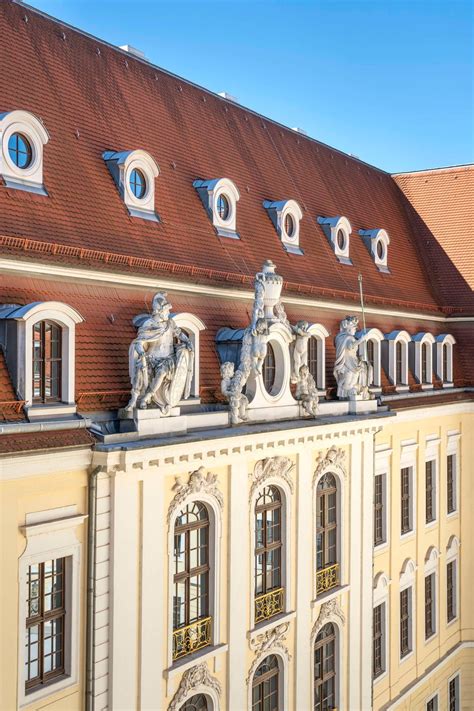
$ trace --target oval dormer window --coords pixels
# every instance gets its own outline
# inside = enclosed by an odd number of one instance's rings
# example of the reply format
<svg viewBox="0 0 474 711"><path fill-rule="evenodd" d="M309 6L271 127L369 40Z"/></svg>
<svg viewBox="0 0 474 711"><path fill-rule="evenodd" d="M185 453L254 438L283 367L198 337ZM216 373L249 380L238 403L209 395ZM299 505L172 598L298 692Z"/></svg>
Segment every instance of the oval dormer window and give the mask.
<svg viewBox="0 0 474 711"><path fill-rule="evenodd" d="M226 221L229 217L230 211L230 204L228 199L225 194L220 194L217 199L217 212L219 217L222 221Z"/></svg>
<svg viewBox="0 0 474 711"><path fill-rule="evenodd" d="M274 387L276 374L276 362L274 350L271 344L269 342L267 345L267 353L263 363L263 383L266 390L270 395Z"/></svg>
<svg viewBox="0 0 474 711"><path fill-rule="evenodd" d="M145 175L138 169L132 169L130 176L130 188L135 198L140 199L144 197L146 190L147 185Z"/></svg>
<svg viewBox="0 0 474 711"><path fill-rule="evenodd" d="M345 234L342 230L338 230L337 235L337 244L339 248L341 251L345 250L346 242Z"/></svg>
<svg viewBox="0 0 474 711"><path fill-rule="evenodd" d="M8 152L11 159L15 166L21 169L25 169L29 167L32 161L33 155L32 147L28 139L23 134L15 132L10 137L8 141Z"/></svg>

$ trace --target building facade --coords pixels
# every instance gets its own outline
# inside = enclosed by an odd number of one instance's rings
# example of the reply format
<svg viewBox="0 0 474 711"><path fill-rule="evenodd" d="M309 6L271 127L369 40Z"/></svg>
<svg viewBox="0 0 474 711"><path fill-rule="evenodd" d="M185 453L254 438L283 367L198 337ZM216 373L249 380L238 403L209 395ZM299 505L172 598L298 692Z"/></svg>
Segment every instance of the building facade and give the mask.
<svg viewBox="0 0 474 711"><path fill-rule="evenodd" d="M472 246L474 171L472 166L392 176L164 71L129 49L115 47L11 0L0 6L1 59L4 68L0 112L0 467L2 536L1 709L39 710L300 711L311 709L457 711L474 708L474 614L470 600L474 571L470 514L473 506L473 347Z"/></svg>

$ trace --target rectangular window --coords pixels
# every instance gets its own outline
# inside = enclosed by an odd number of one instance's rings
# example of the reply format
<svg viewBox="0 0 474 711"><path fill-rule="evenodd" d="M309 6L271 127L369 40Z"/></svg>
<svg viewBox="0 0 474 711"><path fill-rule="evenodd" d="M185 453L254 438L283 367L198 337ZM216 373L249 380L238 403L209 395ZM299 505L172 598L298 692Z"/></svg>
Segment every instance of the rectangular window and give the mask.
<svg viewBox="0 0 474 711"><path fill-rule="evenodd" d="M425 577L425 640L435 634L435 574L433 573Z"/></svg>
<svg viewBox="0 0 474 711"><path fill-rule="evenodd" d="M425 512L425 519L427 524L432 522L436 519L435 504L435 463L433 459L425 462L425 499L426 503Z"/></svg>
<svg viewBox="0 0 474 711"><path fill-rule="evenodd" d="M385 602L373 608L373 677L375 678L381 675L385 670Z"/></svg>
<svg viewBox="0 0 474 711"><path fill-rule="evenodd" d="M451 561L447 563L447 621L449 622L456 618L457 613L456 608L456 561Z"/></svg>
<svg viewBox="0 0 474 711"><path fill-rule="evenodd" d="M455 677L449 680L448 691L448 711L460 711L460 705L459 682L459 675L456 675Z"/></svg>
<svg viewBox="0 0 474 711"><path fill-rule="evenodd" d="M406 588L400 592L400 657L404 657L412 651L411 638L411 588Z"/></svg>
<svg viewBox="0 0 474 711"><path fill-rule="evenodd" d="M385 531L385 491L384 474L375 475L374 486L374 545L377 546L386 541Z"/></svg>
<svg viewBox="0 0 474 711"><path fill-rule="evenodd" d="M447 512L448 514L452 513L456 511L456 476L455 455L452 454L447 456Z"/></svg>
<svg viewBox="0 0 474 711"><path fill-rule="evenodd" d="M35 690L48 682L64 673L65 627L65 557L29 566L27 578L27 608L25 654L25 667L26 691Z"/></svg>
<svg viewBox="0 0 474 711"><path fill-rule="evenodd" d="M426 705L426 711L438 711L438 696L436 695L429 700Z"/></svg>
<svg viewBox="0 0 474 711"><path fill-rule="evenodd" d="M401 534L409 533L412 529L412 484L412 467L401 468Z"/></svg>

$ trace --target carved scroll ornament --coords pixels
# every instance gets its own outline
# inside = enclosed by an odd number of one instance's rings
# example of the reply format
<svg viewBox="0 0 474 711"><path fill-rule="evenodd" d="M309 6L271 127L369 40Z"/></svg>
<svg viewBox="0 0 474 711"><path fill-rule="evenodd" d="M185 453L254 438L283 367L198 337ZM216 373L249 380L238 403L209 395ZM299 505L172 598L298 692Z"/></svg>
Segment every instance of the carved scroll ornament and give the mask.
<svg viewBox="0 0 474 711"><path fill-rule="evenodd" d="M253 473L249 475L253 480L250 492L250 501L257 489L269 479L275 477L282 478L287 484L292 494L294 487L293 481L290 475L295 467L294 463L286 457L278 456L261 460L256 463Z"/></svg>
<svg viewBox="0 0 474 711"><path fill-rule="evenodd" d="M224 505L223 496L217 485L217 474L206 471L204 467L200 467L199 469L191 473L187 483L184 483L181 476L176 476L173 488L175 495L169 506L167 519L170 524L176 511L180 509L187 498L202 493L210 495L216 499L221 510Z"/></svg>
<svg viewBox="0 0 474 711"><path fill-rule="evenodd" d="M313 479L313 486L322 474L329 470L338 472L342 474L344 478L348 475L344 465L345 459L345 453L344 449L333 446L324 455L321 451L316 462L316 467Z"/></svg>
<svg viewBox="0 0 474 711"><path fill-rule="evenodd" d="M206 687L213 690L219 697L221 693L221 685L219 681L210 674L207 664L204 662L190 668L184 673L179 686L168 708L168 711L178 711L181 704L191 692L201 687Z"/></svg>
<svg viewBox="0 0 474 711"><path fill-rule="evenodd" d="M279 651L285 656L288 661L291 661L291 656L286 645L286 635L288 631L290 623L286 622L278 625L272 629L261 633L255 637L250 639L250 645L255 653L255 658L251 666L246 680L247 684L251 684L254 674L266 653L271 653L275 651Z"/></svg>
<svg viewBox="0 0 474 711"><path fill-rule="evenodd" d="M345 615L340 607L337 599L334 598L322 604L318 617L313 627L312 634L313 641L324 626L324 625L332 620L336 617L340 620L343 625L345 624Z"/></svg>

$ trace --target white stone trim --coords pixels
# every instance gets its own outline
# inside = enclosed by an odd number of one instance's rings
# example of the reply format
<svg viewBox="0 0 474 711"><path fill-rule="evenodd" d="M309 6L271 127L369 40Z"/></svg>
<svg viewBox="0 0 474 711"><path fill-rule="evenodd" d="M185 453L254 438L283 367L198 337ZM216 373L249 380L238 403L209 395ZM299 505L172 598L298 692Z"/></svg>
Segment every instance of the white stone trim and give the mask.
<svg viewBox="0 0 474 711"><path fill-rule="evenodd" d="M174 553L174 531L176 519L184 508L191 503L200 501L208 508L210 529L209 533L210 585L209 613L212 618L212 647L218 647L220 639L220 585L221 563L222 513L221 504L214 494L202 490L198 492L191 492L180 501L179 506L174 507L168 521L168 645L167 666L172 668L173 662L172 654L173 640L173 581L174 575L173 571Z"/></svg>
<svg viewBox="0 0 474 711"><path fill-rule="evenodd" d="M435 340L432 334L427 332L422 332L412 336L409 346L409 356L410 366L418 384L421 384L423 389L432 387L433 375L433 348ZM422 362L423 350L426 354L426 380L423 382L422 373Z"/></svg>
<svg viewBox="0 0 474 711"><path fill-rule="evenodd" d="M217 232L218 236L239 239L237 231L237 203L240 198L239 190L233 181L227 178L217 178L219 179L201 180L195 180L193 185L196 189L210 219ZM218 199L221 195L225 196L228 202L229 208L229 213L226 219L222 219L219 215L217 209L217 203Z"/></svg>
<svg viewBox="0 0 474 711"><path fill-rule="evenodd" d="M290 253L302 255L303 253L299 245L300 222L303 216L302 210L297 202L292 199L274 202L265 200L262 205L267 211L285 250ZM294 226L293 234L289 235L286 231L286 218L288 215L292 218Z"/></svg>
<svg viewBox="0 0 474 711"><path fill-rule="evenodd" d="M452 512L447 512L447 505L446 507L446 511L448 518L457 516L459 512L460 473L460 448L459 444L461 439L461 432L453 431L448 433L447 437L446 458L445 467L446 471L445 486L445 493L447 490L447 456L454 456L454 497L455 507Z"/></svg>
<svg viewBox="0 0 474 711"><path fill-rule="evenodd" d="M410 335L404 330L395 330L385 335L382 347L382 358L386 372L391 383L396 386L397 392L403 392L407 391L409 387L408 382L408 346L411 341ZM398 384L396 376L396 344L400 342L402 345L402 382Z"/></svg>
<svg viewBox="0 0 474 711"><path fill-rule="evenodd" d="M461 703L461 671L459 668L457 671L448 677L447 684L447 698L448 708L450 700L449 695L450 683L452 680L457 678L456 693L456 704L455 711L461 711L462 706Z"/></svg>
<svg viewBox="0 0 474 711"><path fill-rule="evenodd" d="M348 219L344 216L328 217L321 216L316 219L321 226L339 262L348 265L352 265L350 258L350 236L352 231L352 227ZM344 237L344 242L341 248L338 243L338 232L342 233Z"/></svg>
<svg viewBox="0 0 474 711"><path fill-rule="evenodd" d="M28 523L20 528L26 540L26 547L19 559L19 626L18 663L18 708L22 708L78 683L79 679L79 660L81 597L81 544L76 535L76 528L83 524L87 515L60 516L65 513L64 509L36 512L34 516L27 514L34 523ZM56 681L34 692L25 693L24 641L25 636L27 613L27 584L28 566L59 558L66 558L66 625L65 634L69 642L65 649L65 665L66 673ZM59 513L60 518L52 518Z"/></svg>
<svg viewBox="0 0 474 711"><path fill-rule="evenodd" d="M325 339L331 334L325 327L325 326L319 323L313 323L309 325L308 330L312 337L316 339L317 345L317 372L316 385L319 391L325 394L326 386L325 373L326 369L325 348Z"/></svg>
<svg viewBox="0 0 474 711"><path fill-rule="evenodd" d="M62 402L75 406L75 326L83 321L82 317L76 310L64 303L52 301L53 302L38 302L27 305L19 309L12 314L12 318L18 322L17 345L17 388L20 398L25 400L27 407L33 405L33 390L32 386L33 370L32 358L33 346L33 326L38 322L47 320L52 321L60 326L62 330L62 371L61 398Z"/></svg>
<svg viewBox="0 0 474 711"><path fill-rule="evenodd" d="M359 230L359 234L362 238L379 271L387 273L390 273L388 267L388 246L390 243L390 239L388 234L384 229ZM378 256L378 244L381 242L383 251L382 256Z"/></svg>
<svg viewBox="0 0 474 711"><path fill-rule="evenodd" d="M194 349L194 371L191 386L190 397L199 398L200 376L200 332L206 329L206 327L202 320L193 314L186 312L178 313L171 315L176 324L188 334Z"/></svg>
<svg viewBox="0 0 474 711"><path fill-rule="evenodd" d="M382 605L382 638L383 642L382 649L383 671L378 676L373 678L373 684L376 684L387 675L390 665L390 656L389 631L390 627L389 622L389 592L391 581L385 572L379 572L375 577L373 583L373 609Z"/></svg>
<svg viewBox="0 0 474 711"><path fill-rule="evenodd" d="M279 669L279 693L278 708L285 709L289 709L289 681L290 659L287 650L278 644L273 645L257 656L251 666L247 680L247 695L248 709L252 709L252 687L254 675L259 666L268 656L275 655L278 661Z"/></svg>
<svg viewBox="0 0 474 711"><path fill-rule="evenodd" d="M155 211L155 180L160 172L159 167L153 157L142 149L127 151L104 151L103 157L131 217L137 217L154 221L160 221ZM145 194L141 198L137 198L130 189L130 176L134 169L139 170L144 176L146 184Z"/></svg>
<svg viewBox="0 0 474 711"><path fill-rule="evenodd" d="M427 576L434 575L433 596L434 603L433 606L434 633L427 638L424 632L424 638L425 644L430 643L437 635L439 631L439 565L440 551L434 546L430 546L425 556L423 579L423 596L425 596L425 583Z"/></svg>
<svg viewBox="0 0 474 711"><path fill-rule="evenodd" d="M250 401L249 409L264 408L271 408L268 412L268 420L279 417L277 407L290 405L298 406L291 392L290 383L290 378L292 366L290 355L290 346L293 337L289 329L280 322L275 322L269 328L269 334L268 343L272 346L275 357L275 381L271 394L267 391L264 385L262 374L255 375L252 371L247 382L246 394Z"/></svg>
<svg viewBox="0 0 474 711"><path fill-rule="evenodd" d="M345 690L346 684L342 677L344 666L344 630L345 620L337 602L332 611L325 615L323 625L319 624L319 615L313 627L310 638L310 652L309 656L311 675L311 708L314 708L314 655L317 636L325 624L329 623L333 624L336 632L335 666L336 670L336 700L337 708L343 709L346 708ZM321 611L324 606L327 602L322 604Z"/></svg>
<svg viewBox="0 0 474 711"><path fill-rule="evenodd" d="M391 527L391 464L392 448L385 444L375 445L374 462L374 476L382 476L383 496L383 525L384 541L377 545L374 545L374 551L377 552L389 546Z"/></svg>
<svg viewBox="0 0 474 711"><path fill-rule="evenodd" d="M417 475L417 458L416 454L418 449L418 443L413 440L405 440L401 442L399 481L400 479L400 502L401 500L401 470L404 468L410 468L410 530L403 534L400 527L400 539L403 540L415 534L417 525L417 487L416 483L418 478Z"/></svg>
<svg viewBox="0 0 474 711"><path fill-rule="evenodd" d="M384 334L377 328L367 328L357 332L356 335L359 338L365 335L367 340L371 340L374 345L374 364L373 383L370 387L371 390L377 390L381 389L381 374L382 352L382 345L384 338ZM359 348L359 354L365 359L367 359L367 341L364 341Z"/></svg>
<svg viewBox="0 0 474 711"><path fill-rule="evenodd" d="M432 521L426 523L426 515L425 518L425 526L429 527L437 524L440 514L440 473L439 446L442 440L436 435L428 435L425 440L425 478L426 476L426 463L430 461L434 462L434 479L433 483L434 487L433 499L434 505L434 516Z"/></svg>
<svg viewBox="0 0 474 711"><path fill-rule="evenodd" d="M43 183L43 150L49 139L49 135L41 120L31 113L23 110L14 110L6 113L0 113L0 174L5 182L6 187L24 190L40 194L47 195ZM32 150L32 159L30 165L25 168L20 168L11 160L8 149L8 142L13 133L21 133L28 139Z"/></svg>
<svg viewBox="0 0 474 711"><path fill-rule="evenodd" d="M221 684L216 678L211 676L206 662L200 662L191 667L184 673L179 686L168 707L168 711L179 711L186 702L188 700L195 695L204 694L212 703L212 707L208 711L219 711L219 697L222 691Z"/></svg>
<svg viewBox="0 0 474 711"><path fill-rule="evenodd" d="M414 654L416 647L417 628L416 621L416 575L417 567L415 563L412 559L406 559L403 564L400 574L399 581L399 620L400 618L400 593L409 588L409 641L410 651L402 657L400 653L400 638L399 641L399 655L400 663L404 662Z"/></svg>
<svg viewBox="0 0 474 711"><path fill-rule="evenodd" d="M443 382L443 387L453 387L453 347L457 342L451 334L441 334L435 337L435 368L437 378ZM447 358L447 364L446 369L448 378L445 382L443 378L444 362L444 353L443 346L446 346Z"/></svg>
<svg viewBox="0 0 474 711"><path fill-rule="evenodd" d="M427 706L430 701L435 700L436 700L436 703L434 711L441 711L440 707L439 706L439 689L432 693L427 697L425 698L424 705L426 711L427 707Z"/></svg>

